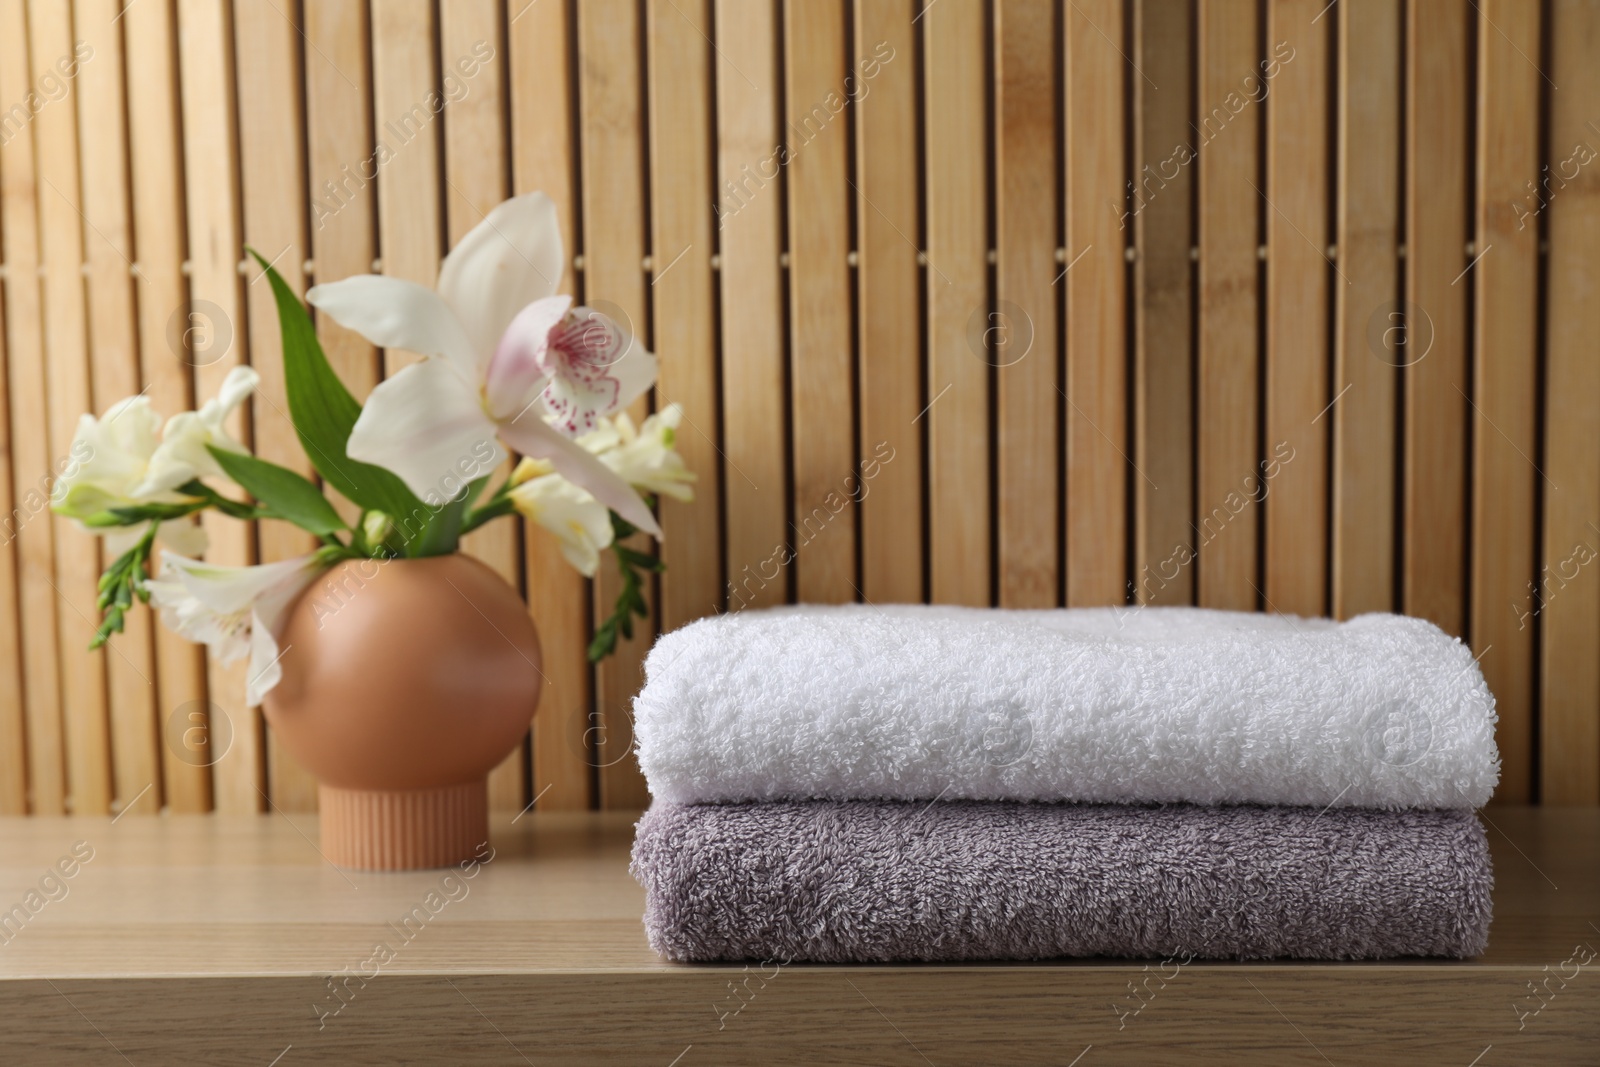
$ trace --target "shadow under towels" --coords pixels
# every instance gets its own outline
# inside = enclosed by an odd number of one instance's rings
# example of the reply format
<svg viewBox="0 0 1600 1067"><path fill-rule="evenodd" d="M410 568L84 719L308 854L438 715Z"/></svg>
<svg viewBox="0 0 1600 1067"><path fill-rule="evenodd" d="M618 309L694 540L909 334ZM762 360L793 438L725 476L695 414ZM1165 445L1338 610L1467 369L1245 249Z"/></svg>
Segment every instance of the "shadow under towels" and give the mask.
<svg viewBox="0 0 1600 1067"><path fill-rule="evenodd" d="M688 961L771 959L837 963L1030 959L1076 956L1364 959L1416 956L1468 957L1481 953L1487 943L1492 877L1485 834L1472 811L1387 811L1266 807L1133 806L972 802L817 802L678 806L658 803L639 822L631 870L647 892L645 925L652 948L670 959Z"/></svg>

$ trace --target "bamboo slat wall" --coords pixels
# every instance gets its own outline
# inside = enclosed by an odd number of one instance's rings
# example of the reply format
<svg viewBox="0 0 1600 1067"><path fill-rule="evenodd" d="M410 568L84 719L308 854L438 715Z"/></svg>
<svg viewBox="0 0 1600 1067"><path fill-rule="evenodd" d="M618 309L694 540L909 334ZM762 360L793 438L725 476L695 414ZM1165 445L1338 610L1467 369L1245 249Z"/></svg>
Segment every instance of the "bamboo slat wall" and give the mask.
<svg viewBox="0 0 1600 1067"><path fill-rule="evenodd" d="M524 590L542 633L548 683L528 742L492 776L501 809L641 805L627 710L651 636L708 613L793 601L920 601L1027 606L1164 603L1339 616L1393 609L1424 616L1472 643L1499 702L1503 801L1600 804L1600 304L1600 0L1485 0L1466 6L1354 0L542 0L0 0L0 516L0 813L309 809L315 785L242 705L242 680L139 614L106 653L87 653L101 545L45 508L80 414L142 391L167 415L209 398L230 366L254 364L263 384L237 429L266 458L307 469L288 421L270 294L242 249L259 249L296 289L371 269L431 284L443 253L506 195L542 188L557 202L573 257L564 287L623 316L662 359L651 408L683 402L682 450L701 478L695 504L663 503L663 576L650 624L597 671L583 659L590 623L616 590L575 576L544 533L509 523L474 536L467 547ZM297 530L208 520L215 560L269 562L304 550ZM406 362L323 319L317 326L335 366L358 397Z"/></svg>

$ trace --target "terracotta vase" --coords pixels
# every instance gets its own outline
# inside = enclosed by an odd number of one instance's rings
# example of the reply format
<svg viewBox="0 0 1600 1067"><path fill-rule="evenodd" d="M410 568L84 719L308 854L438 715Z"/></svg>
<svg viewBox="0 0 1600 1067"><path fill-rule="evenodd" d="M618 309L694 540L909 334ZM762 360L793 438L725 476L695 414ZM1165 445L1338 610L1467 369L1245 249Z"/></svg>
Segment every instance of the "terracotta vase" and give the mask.
<svg viewBox="0 0 1600 1067"><path fill-rule="evenodd" d="M542 677L539 640L525 603L492 569L462 554L416 559L344 561L307 589L291 610L280 637L282 679L265 697L264 714L284 747L318 779L322 852L340 866L392 870L447 866L468 858L487 837L487 775L525 735L536 706Z"/></svg>

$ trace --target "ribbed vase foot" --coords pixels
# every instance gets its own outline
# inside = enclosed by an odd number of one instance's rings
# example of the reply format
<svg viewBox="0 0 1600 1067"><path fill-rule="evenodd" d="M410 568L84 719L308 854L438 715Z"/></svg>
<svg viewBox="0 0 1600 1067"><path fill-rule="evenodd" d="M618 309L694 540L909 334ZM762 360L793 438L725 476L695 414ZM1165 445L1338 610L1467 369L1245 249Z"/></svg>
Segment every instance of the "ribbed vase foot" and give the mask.
<svg viewBox="0 0 1600 1067"><path fill-rule="evenodd" d="M481 778L469 783L425 789L388 791L350 790L319 784L321 851L336 866L370 870L408 870L452 866L472 857L488 837L487 779Z"/></svg>

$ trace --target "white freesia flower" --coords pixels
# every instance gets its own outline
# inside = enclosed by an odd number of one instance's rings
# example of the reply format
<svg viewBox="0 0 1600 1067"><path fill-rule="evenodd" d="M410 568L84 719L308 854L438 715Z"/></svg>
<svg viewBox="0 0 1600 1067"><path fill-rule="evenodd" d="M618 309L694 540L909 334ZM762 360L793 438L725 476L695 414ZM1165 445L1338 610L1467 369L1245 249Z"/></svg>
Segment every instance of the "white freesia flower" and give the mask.
<svg viewBox="0 0 1600 1067"><path fill-rule="evenodd" d="M162 420L144 395L127 398L111 406L100 419L88 414L81 416L70 452L72 463L53 488L52 510L80 521L110 509L156 503L181 503L191 499L176 489L194 478L223 474L205 448L206 443L239 452L244 449L223 430L223 421L246 399L259 380L255 370L239 366L230 371L217 398L207 402L199 412L185 412L171 418L162 433ZM168 546L184 554L196 555L206 551L205 533L188 518L162 523L159 536ZM138 527L84 527L105 537L108 551L119 555L143 534Z"/></svg>
<svg viewBox="0 0 1600 1067"><path fill-rule="evenodd" d="M602 461L632 486L650 493L668 496L686 502L693 500L692 484L697 476L689 470L675 447L676 431L682 417L681 405L674 403L656 414L649 416L637 432L627 413L619 413L612 422L617 443L600 453Z"/></svg>
<svg viewBox="0 0 1600 1067"><path fill-rule="evenodd" d="M614 541L607 508L589 493L565 480L547 461L524 458L513 472L509 498L520 513L554 533L560 542L564 556L575 568L591 578L596 571L599 553ZM691 501L694 477L675 448L675 430L681 419L681 405L674 404L652 416L637 431L626 413L599 420L595 428L578 438L579 442L634 488Z"/></svg>
<svg viewBox="0 0 1600 1067"><path fill-rule="evenodd" d="M462 465L493 444L492 455L467 477L486 474L505 457L496 440L525 455L548 460L564 477L639 527L659 536L659 529L637 492L573 439L650 387L655 378L656 360L614 322L590 308L572 308L570 298L556 295L565 257L555 205L542 193L534 193L503 202L457 244L442 264L436 291L395 278L364 274L310 289L307 301L379 346L413 351L427 357L377 385L367 401L346 446L350 457L393 470L423 501L439 504L463 475Z"/></svg>
<svg viewBox="0 0 1600 1067"><path fill-rule="evenodd" d="M247 706L255 707L283 677L276 634L288 610L303 590L326 568L313 554L277 563L235 567L214 565L164 552L160 577L144 583L154 607L159 608L164 625L185 638L207 645L220 663L230 664L248 655Z"/></svg>
<svg viewBox="0 0 1600 1067"><path fill-rule="evenodd" d="M555 473L538 473L521 481L507 493L516 509L528 518L552 532L558 540L564 557L573 567L588 577L593 577L598 567L599 553L613 542L613 532L608 509L588 492ZM528 476L541 470L540 461L524 460L518 471Z"/></svg>

